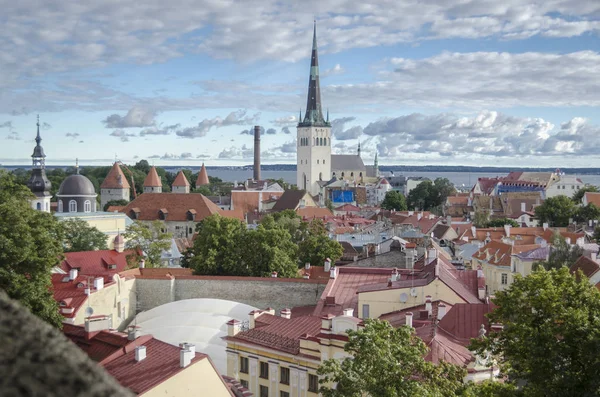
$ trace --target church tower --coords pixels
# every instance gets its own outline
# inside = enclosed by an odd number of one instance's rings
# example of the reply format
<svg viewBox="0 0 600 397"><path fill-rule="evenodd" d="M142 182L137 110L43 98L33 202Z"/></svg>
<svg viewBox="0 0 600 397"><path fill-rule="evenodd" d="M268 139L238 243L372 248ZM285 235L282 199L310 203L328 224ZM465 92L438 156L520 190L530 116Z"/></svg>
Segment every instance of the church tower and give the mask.
<svg viewBox="0 0 600 397"><path fill-rule="evenodd" d="M316 26L315 21L307 102L304 119L300 118L297 128L297 185L299 189L304 189L312 195L317 195L320 191L319 181L328 181L331 177L331 125L328 120L329 115L325 121L322 112L320 90L317 47Z"/></svg>
<svg viewBox="0 0 600 397"><path fill-rule="evenodd" d="M46 156L41 144L39 116L38 114L37 127L37 135L35 139L36 143L32 156L32 173L28 183L28 187L35 194L35 199L31 199L31 204L34 209L46 212L50 212L50 205L51 195L50 191L51 187L51 183L46 175L45 168L45 158Z"/></svg>

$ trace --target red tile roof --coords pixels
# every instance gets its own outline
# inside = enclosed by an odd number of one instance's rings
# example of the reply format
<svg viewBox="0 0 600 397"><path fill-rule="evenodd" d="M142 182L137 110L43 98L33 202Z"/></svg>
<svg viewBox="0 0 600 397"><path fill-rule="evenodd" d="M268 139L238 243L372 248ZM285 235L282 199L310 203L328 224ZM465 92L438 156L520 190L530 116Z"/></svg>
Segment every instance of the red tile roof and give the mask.
<svg viewBox="0 0 600 397"><path fill-rule="evenodd" d="M167 217L167 221L185 221L189 219L188 210L196 210L195 222L198 222L210 215L221 212L218 206L201 194L197 193L184 194L162 193L143 193L127 205L120 211L131 217L131 211L137 212L136 220L159 220L159 209L166 209L168 213Z"/></svg>
<svg viewBox="0 0 600 397"><path fill-rule="evenodd" d="M119 212L126 206L121 206L111 205L113 206L109 206L106 211L109 212Z"/></svg>
<svg viewBox="0 0 600 397"><path fill-rule="evenodd" d="M335 211L339 211L340 212L344 211L349 212L360 212L361 209L357 206L350 204L345 204L335 208Z"/></svg>
<svg viewBox="0 0 600 397"><path fill-rule="evenodd" d="M68 273L71 269L75 268L79 269L79 274L93 276L98 275L111 276L127 269L128 265L127 260L127 256L135 252L132 250L126 250L121 253L114 250L98 250L96 251L70 252L64 254L65 258L61 264L61 269ZM110 269L108 265L116 265L116 269Z"/></svg>
<svg viewBox="0 0 600 397"><path fill-rule="evenodd" d="M200 171L197 178L195 186L197 187L205 185L207 185L210 183L205 165L203 163Z"/></svg>
<svg viewBox="0 0 600 397"><path fill-rule="evenodd" d="M184 171L179 171L179 172L176 177L171 186L182 187L190 186L190 184L185 175L183 172Z"/></svg>
<svg viewBox="0 0 600 397"><path fill-rule="evenodd" d="M332 212L328 208L312 207L302 207L304 208L299 208L295 211L299 216L305 220L311 220L316 218L319 219L325 219L330 218L334 216Z"/></svg>
<svg viewBox="0 0 600 397"><path fill-rule="evenodd" d="M467 196L448 196L447 199L448 204L454 206L467 206L469 201L469 197Z"/></svg>
<svg viewBox="0 0 600 397"><path fill-rule="evenodd" d="M571 273L575 273L580 269L586 277L590 278L600 270L600 264L590 258L585 256L581 256L570 268Z"/></svg>
<svg viewBox="0 0 600 397"><path fill-rule="evenodd" d="M255 319L255 328L245 331L239 332L236 336L224 338L228 340L247 342L258 345L292 354L298 354L300 349L300 337L306 334L315 336L320 332L321 326L321 321L320 317L314 316L302 316L289 319L264 313Z"/></svg>
<svg viewBox="0 0 600 397"><path fill-rule="evenodd" d="M137 394L141 394L151 389L167 380L185 369L180 367L180 348L179 348L153 338L142 345L146 346L146 358L139 362L135 362L135 349L131 349L125 354L105 364L104 367L108 373L116 379L123 386L128 388ZM195 356L189 365L192 365L209 357L205 354L196 352Z"/></svg>
<svg viewBox="0 0 600 397"><path fill-rule="evenodd" d="M72 318L76 316L78 312L87 300L87 296L85 293L85 288L79 288L76 286L80 283L87 284L87 277L82 275L78 276L75 280L63 282L64 279L68 280L69 275L53 273L51 277L53 297L59 304L62 309L73 309L73 313L66 313L61 310L61 316L68 318ZM90 292L94 293L95 291L92 287Z"/></svg>
<svg viewBox="0 0 600 397"><path fill-rule="evenodd" d="M129 189L130 186L126 178L118 164L115 162L100 187L102 189Z"/></svg>
<svg viewBox="0 0 600 397"><path fill-rule="evenodd" d="M144 181L143 186L146 187L162 187L162 183L160 178L154 166L152 166L149 172Z"/></svg>

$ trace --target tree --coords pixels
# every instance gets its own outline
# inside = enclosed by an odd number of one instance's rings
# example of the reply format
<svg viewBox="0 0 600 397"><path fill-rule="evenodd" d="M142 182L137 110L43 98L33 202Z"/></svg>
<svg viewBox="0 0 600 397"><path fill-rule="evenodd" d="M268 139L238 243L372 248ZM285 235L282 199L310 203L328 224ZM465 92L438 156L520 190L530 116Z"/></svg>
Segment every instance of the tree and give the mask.
<svg viewBox="0 0 600 397"><path fill-rule="evenodd" d="M521 384L524 396L596 396L600 387L600 379L597 375L600 370L600 293L581 272L574 277L565 266L559 269L535 271L526 277L518 275L507 290L497 292L494 302L498 307L488 315L490 322L502 324L503 330L488 334L487 338L473 340L472 347L480 354L490 354L499 360L501 373L508 376L509 382Z"/></svg>
<svg viewBox="0 0 600 397"><path fill-rule="evenodd" d="M209 196L213 194L212 193L209 187L205 186L199 186L193 190L193 193L199 193L205 196Z"/></svg>
<svg viewBox="0 0 600 397"><path fill-rule="evenodd" d="M132 167L137 170L138 170L147 175L149 172L151 168L151 167L147 160L143 159L139 161Z"/></svg>
<svg viewBox="0 0 600 397"><path fill-rule="evenodd" d="M103 208L103 211L107 211L110 206L126 206L129 202L123 199L118 199L120 200L111 200L106 203Z"/></svg>
<svg viewBox="0 0 600 397"><path fill-rule="evenodd" d="M319 219L314 219L308 225L306 237L299 243L298 251L300 264L310 263L312 265L323 265L326 258L330 258L333 264L343 255L343 249L339 242L330 239L322 221Z"/></svg>
<svg viewBox="0 0 600 397"><path fill-rule="evenodd" d="M320 391L324 397L351 396L379 396L383 397L418 396L450 396L459 395L467 388L462 379L466 374L466 370L443 361L437 365L424 360L427 348L424 342L417 336L412 328L405 326L394 328L387 321L366 319L364 328L354 331L348 331L348 340L343 349L353 357L342 359L329 359L320 366L317 372L322 375ZM336 389L331 389L328 384L337 383Z"/></svg>
<svg viewBox="0 0 600 397"><path fill-rule="evenodd" d="M595 186L593 186L589 185L591 186L586 186L581 188L576 192L573 195L572 200L577 204L581 204L584 196L586 192L598 192L598 188Z"/></svg>
<svg viewBox="0 0 600 397"><path fill-rule="evenodd" d="M600 209L592 203L576 208L574 219L576 222L585 223L587 224L589 220L596 220L600 219Z"/></svg>
<svg viewBox="0 0 600 397"><path fill-rule="evenodd" d="M51 286L51 269L60 264L62 253L63 230L57 219L49 213L33 210L28 201L33 195L25 186L17 184L14 177L0 169L0 287L13 299L17 300L34 314L56 327L60 327L62 323L62 317L59 313L58 306L52 295Z"/></svg>
<svg viewBox="0 0 600 397"><path fill-rule="evenodd" d="M131 266L135 266L141 258L142 253L145 257L145 267L161 267L161 259L162 253L171 247L172 234L164 231L164 226L162 222L157 220L150 223L144 223L139 221L135 221L127 227L123 236L126 241L126 248L135 252L127 259Z"/></svg>
<svg viewBox="0 0 600 397"><path fill-rule="evenodd" d="M196 229L198 233L194 241L193 254L190 263L196 274L207 275L225 275L248 276L251 272L241 261L242 240L246 229L242 222L236 219L222 217L216 213L200 221Z"/></svg>
<svg viewBox="0 0 600 397"><path fill-rule="evenodd" d="M75 252L99 250L107 249L107 236L95 227L89 225L85 220L78 218L72 218L61 222L64 234L64 239L63 246L65 252Z"/></svg>
<svg viewBox="0 0 600 397"><path fill-rule="evenodd" d="M456 189L453 185L448 178L443 178L439 177L434 180L434 193L435 197L431 200L433 203L432 207L442 206L445 203L448 196L456 195Z"/></svg>
<svg viewBox="0 0 600 397"><path fill-rule="evenodd" d="M436 197L437 193L432 182L429 180L425 180L417 185L415 188L410 191L406 199L408 208L411 209L415 209L428 210L436 205L437 201Z"/></svg>
<svg viewBox="0 0 600 397"><path fill-rule="evenodd" d="M325 202L325 207L329 209L332 213L334 211L334 207L333 203L330 199L326 199Z"/></svg>
<svg viewBox="0 0 600 397"><path fill-rule="evenodd" d="M507 218L499 218L495 219L492 219L488 221L486 226L483 227L502 227L505 225L509 225L513 227L519 227L519 226L518 222L513 219Z"/></svg>
<svg viewBox="0 0 600 397"><path fill-rule="evenodd" d="M558 233L555 233L551 242L552 245L549 256L547 261L540 261L535 263L535 268L544 268L547 270L565 267L569 268L573 264L582 256L584 252L583 248L577 245L571 245L567 243L565 238Z"/></svg>
<svg viewBox="0 0 600 397"><path fill-rule="evenodd" d="M566 227L575 214L576 208L572 200L563 195L547 198L543 203L535 208L535 216L541 226L544 222L545 223L552 227Z"/></svg>
<svg viewBox="0 0 600 397"><path fill-rule="evenodd" d="M240 259L248 269L251 276L263 277L267 277L271 276L272 272L277 272L279 277L286 277L293 278L298 276L297 253L297 245L292 242L289 233L284 228L273 228L267 229L263 225L259 225L255 230L250 230L246 231L243 239L244 252Z"/></svg>
<svg viewBox="0 0 600 397"><path fill-rule="evenodd" d="M386 193L385 197L380 206L382 209L389 210L403 211L407 210L407 206L406 199L403 194L397 191L391 190Z"/></svg>

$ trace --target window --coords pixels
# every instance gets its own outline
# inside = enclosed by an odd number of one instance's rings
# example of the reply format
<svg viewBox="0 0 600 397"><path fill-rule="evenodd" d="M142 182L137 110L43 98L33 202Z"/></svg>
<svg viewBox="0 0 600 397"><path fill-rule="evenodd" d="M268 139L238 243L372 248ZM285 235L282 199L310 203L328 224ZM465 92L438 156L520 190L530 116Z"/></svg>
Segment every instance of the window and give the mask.
<svg viewBox="0 0 600 397"><path fill-rule="evenodd" d="M74 200L70 200L69 205L69 212L77 212L77 202Z"/></svg>
<svg viewBox="0 0 600 397"><path fill-rule="evenodd" d="M309 374L308 381L309 383L308 387L308 391L316 393L318 392L318 377L315 375Z"/></svg>
<svg viewBox="0 0 600 397"><path fill-rule="evenodd" d="M323 162L324 165L325 163L325 159L324 158L322 162Z"/></svg>
<svg viewBox="0 0 600 397"><path fill-rule="evenodd" d="M247 389L248 389L248 387L249 385L247 380L240 379L240 382L242 386L243 387Z"/></svg>
<svg viewBox="0 0 600 397"><path fill-rule="evenodd" d="M249 361L247 357L241 357L240 360L240 372L243 373L247 374L248 372L249 365Z"/></svg>
<svg viewBox="0 0 600 397"><path fill-rule="evenodd" d="M260 389L259 396L262 397L269 397L268 387L266 386L260 385Z"/></svg>
<svg viewBox="0 0 600 397"><path fill-rule="evenodd" d="M319 164L319 159L317 159L317 164Z"/></svg>
<svg viewBox="0 0 600 397"><path fill-rule="evenodd" d="M39 201L36 205L37 210L41 210L42 209L41 204Z"/></svg>
<svg viewBox="0 0 600 397"><path fill-rule="evenodd" d="M288 392L284 391L280 391L280 397L290 397L290 394Z"/></svg>
<svg viewBox="0 0 600 397"><path fill-rule="evenodd" d="M260 378L267 379L268 379L268 363L264 362L260 362Z"/></svg>
<svg viewBox="0 0 600 397"><path fill-rule="evenodd" d="M290 376L290 372L289 368L280 367L280 383L284 384L289 385Z"/></svg>
<svg viewBox="0 0 600 397"><path fill-rule="evenodd" d="M84 203L84 212L88 213L91 212L91 202L88 200L87 199Z"/></svg>
<svg viewBox="0 0 600 397"><path fill-rule="evenodd" d="M506 273L502 273L501 276L501 284L503 285L507 285L507 281L508 275Z"/></svg>
<svg viewBox="0 0 600 397"><path fill-rule="evenodd" d="M370 308L368 304L363 304L362 309L362 318L364 319L368 319L369 317L369 310Z"/></svg>
<svg viewBox="0 0 600 397"><path fill-rule="evenodd" d="M351 173L351 177L354 177L354 173L352 171Z"/></svg>

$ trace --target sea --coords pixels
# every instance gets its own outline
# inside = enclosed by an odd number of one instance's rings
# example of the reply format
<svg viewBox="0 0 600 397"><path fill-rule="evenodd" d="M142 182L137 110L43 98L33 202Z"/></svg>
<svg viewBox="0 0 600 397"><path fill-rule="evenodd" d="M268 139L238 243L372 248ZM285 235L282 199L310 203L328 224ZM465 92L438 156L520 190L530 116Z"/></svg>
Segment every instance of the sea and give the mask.
<svg viewBox="0 0 600 397"><path fill-rule="evenodd" d="M491 177L504 176L507 174L489 173L465 172L395 172L394 175L413 176L425 177L434 180L437 178L446 178L451 182L459 189L467 189L474 185L478 178L485 177ZM234 181L241 182L252 177L252 170L209 169L208 172L210 176L221 178L223 181L234 182ZM282 178L286 183L296 184L296 171L261 171L261 179L277 179ZM586 184L600 186L600 174L583 174L577 176ZM383 175L386 176L390 173L384 172Z"/></svg>

